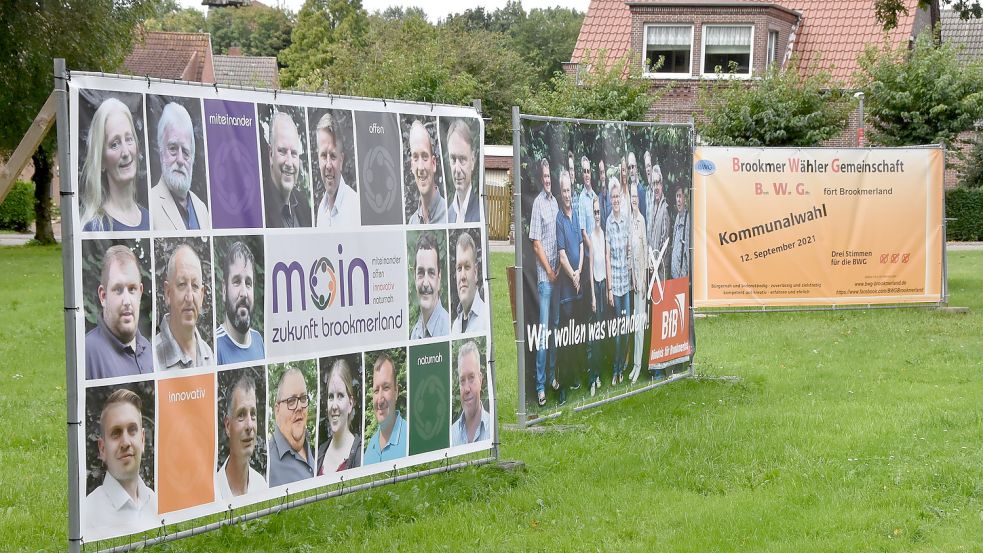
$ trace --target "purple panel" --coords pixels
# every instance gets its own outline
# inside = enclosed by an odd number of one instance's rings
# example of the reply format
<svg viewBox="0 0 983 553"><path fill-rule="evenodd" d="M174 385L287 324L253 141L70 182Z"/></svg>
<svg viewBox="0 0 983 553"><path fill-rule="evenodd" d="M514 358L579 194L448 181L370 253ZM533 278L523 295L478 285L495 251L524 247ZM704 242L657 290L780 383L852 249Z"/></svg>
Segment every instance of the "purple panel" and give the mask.
<svg viewBox="0 0 983 553"><path fill-rule="evenodd" d="M212 220L213 227L222 229L237 228L263 228L263 222L259 167L257 148L257 135L255 105L250 103L204 99L204 112L207 135L208 164L211 188Z"/></svg>

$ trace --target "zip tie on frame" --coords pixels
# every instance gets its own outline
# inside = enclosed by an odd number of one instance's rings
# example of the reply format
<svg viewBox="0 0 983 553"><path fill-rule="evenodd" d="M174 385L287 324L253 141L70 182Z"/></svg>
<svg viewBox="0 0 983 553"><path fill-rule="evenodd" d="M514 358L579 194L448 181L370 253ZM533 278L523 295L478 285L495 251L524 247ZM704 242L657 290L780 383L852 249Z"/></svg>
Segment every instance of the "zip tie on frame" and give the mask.
<svg viewBox="0 0 983 553"><path fill-rule="evenodd" d="M146 75L146 79L148 88L149 90L151 87L151 79L149 75Z"/></svg>

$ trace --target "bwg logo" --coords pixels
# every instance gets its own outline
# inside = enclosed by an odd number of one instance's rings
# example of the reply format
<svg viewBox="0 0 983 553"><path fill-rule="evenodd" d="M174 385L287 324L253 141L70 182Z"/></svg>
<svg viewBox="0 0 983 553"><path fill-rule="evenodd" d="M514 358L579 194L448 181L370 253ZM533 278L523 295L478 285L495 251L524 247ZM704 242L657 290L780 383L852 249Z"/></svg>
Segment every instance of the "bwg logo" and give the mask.
<svg viewBox="0 0 983 553"><path fill-rule="evenodd" d="M338 280L333 266L330 260L323 256L313 264L309 277L310 294L315 306L320 310L324 310L332 305L337 295Z"/></svg>
<svg viewBox="0 0 983 553"><path fill-rule="evenodd" d="M362 305L369 305L369 272L366 262L360 257L353 258L346 263L343 256L344 248L340 243L337 248L339 257L334 264L326 257L321 257L315 260L306 272L300 261L278 262L274 265L272 275L273 297L272 295L273 313L280 313L284 306L287 312L306 311L308 293L307 286L311 287L309 293L315 307L322 311L333 305L339 296L341 307L349 307L354 305L356 289L361 287ZM281 300L281 290L286 294L285 300ZM337 264L337 272L333 268Z"/></svg>
<svg viewBox="0 0 983 553"><path fill-rule="evenodd" d="M674 295L675 307L671 309L662 312L661 338L664 340L668 338L673 338L678 335L681 325L682 319L684 315L686 302L685 293L681 293Z"/></svg>
<svg viewBox="0 0 983 553"><path fill-rule="evenodd" d="M704 176L708 176L713 174L716 169L715 164L710 160L702 159L696 162L695 167L696 172Z"/></svg>

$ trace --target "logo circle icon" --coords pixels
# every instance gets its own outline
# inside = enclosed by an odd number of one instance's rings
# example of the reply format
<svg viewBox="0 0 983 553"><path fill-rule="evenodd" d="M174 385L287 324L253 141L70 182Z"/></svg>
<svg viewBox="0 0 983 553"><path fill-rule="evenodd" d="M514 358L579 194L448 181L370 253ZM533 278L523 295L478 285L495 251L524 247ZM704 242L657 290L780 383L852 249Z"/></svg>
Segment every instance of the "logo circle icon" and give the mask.
<svg viewBox="0 0 983 553"><path fill-rule="evenodd" d="M337 276L331 261L324 257L315 261L310 272L309 281L309 287L312 300L319 310L323 310L332 305L338 293L338 285Z"/></svg>
<svg viewBox="0 0 983 553"><path fill-rule="evenodd" d="M716 170L715 165L712 160L702 159L697 161L695 167L696 172L704 176L708 176L713 174Z"/></svg>

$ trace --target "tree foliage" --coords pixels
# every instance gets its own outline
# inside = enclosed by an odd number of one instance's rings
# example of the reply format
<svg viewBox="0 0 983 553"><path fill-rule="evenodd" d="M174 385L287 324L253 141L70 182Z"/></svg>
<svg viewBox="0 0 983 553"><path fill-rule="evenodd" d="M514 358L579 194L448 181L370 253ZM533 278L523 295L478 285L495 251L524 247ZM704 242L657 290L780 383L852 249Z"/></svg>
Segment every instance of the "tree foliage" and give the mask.
<svg viewBox="0 0 983 553"><path fill-rule="evenodd" d="M206 32L211 34L213 51L217 54L226 54L232 46L241 47L243 55L256 56L275 56L290 45L290 38L293 26L293 15L284 9L271 7L256 3L241 7L211 8L207 15L194 8L183 9L171 2L166 2L159 16L146 20L145 29L156 31L185 32Z"/></svg>
<svg viewBox="0 0 983 553"><path fill-rule="evenodd" d="M157 6L156 0L64 0L58 1L5 3L0 10L0 64L4 68L0 73L0 145L0 152L10 152L17 146L50 93L53 85L53 58L64 58L69 69L96 71L116 71L131 48L138 22L154 14ZM54 243L50 222L50 170L55 134L50 132L48 137L35 154L35 182L36 240L42 243Z"/></svg>
<svg viewBox="0 0 983 553"><path fill-rule="evenodd" d="M905 0L874 0L875 13L878 21L882 22L884 30L891 30L897 27L899 18L902 14L907 15L908 11ZM957 12L963 20L972 17L979 18L983 17L983 0L919 0L918 9L928 9L932 8L933 1L937 1L940 6L944 5Z"/></svg>
<svg viewBox="0 0 983 553"><path fill-rule="evenodd" d="M351 48L358 50L363 44L363 39L368 30L368 17L359 0L306 0L299 13L291 35L291 45L280 53L279 62L284 67L279 78L286 89L305 85L310 88L311 77L323 72L337 60L346 56L346 49Z"/></svg>
<svg viewBox="0 0 983 553"><path fill-rule="evenodd" d="M940 143L951 149L961 143L960 133L972 129L974 122L983 116L983 64L975 63L967 64L958 60L953 46L945 43L937 45L927 33L922 33L915 41L911 50L904 44L897 46L868 47L858 60L861 70L857 77L857 84L865 92L871 143L892 146Z"/></svg>
<svg viewBox="0 0 983 553"><path fill-rule="evenodd" d="M387 18L376 15L370 16L367 33L358 39L346 37L327 51L333 63L313 68L295 83L298 87L313 90L324 90L331 93L452 104L470 104L473 99L481 99L484 113L492 118L486 127L486 139L490 142L508 141L510 136L510 108L528 94L531 69L509 46L505 35L487 31L462 32L446 27L432 25L414 12L399 18Z"/></svg>
<svg viewBox="0 0 983 553"><path fill-rule="evenodd" d="M830 78L826 72L814 72L804 77L794 59L785 70L773 65L761 79L752 81L737 79L718 73L716 80L707 81L699 90L698 103L704 116L698 125L702 139L709 144L722 146L815 146L839 134L845 129L852 103L842 91L827 89Z"/></svg>
<svg viewBox="0 0 983 553"><path fill-rule="evenodd" d="M542 85L537 92L522 103L524 113L562 117L621 121L642 120L653 103L657 101L659 94L650 93L650 83L639 76L640 68L626 56L609 64L606 51L601 50L595 54L585 53L582 71L576 76L556 73L548 84Z"/></svg>

